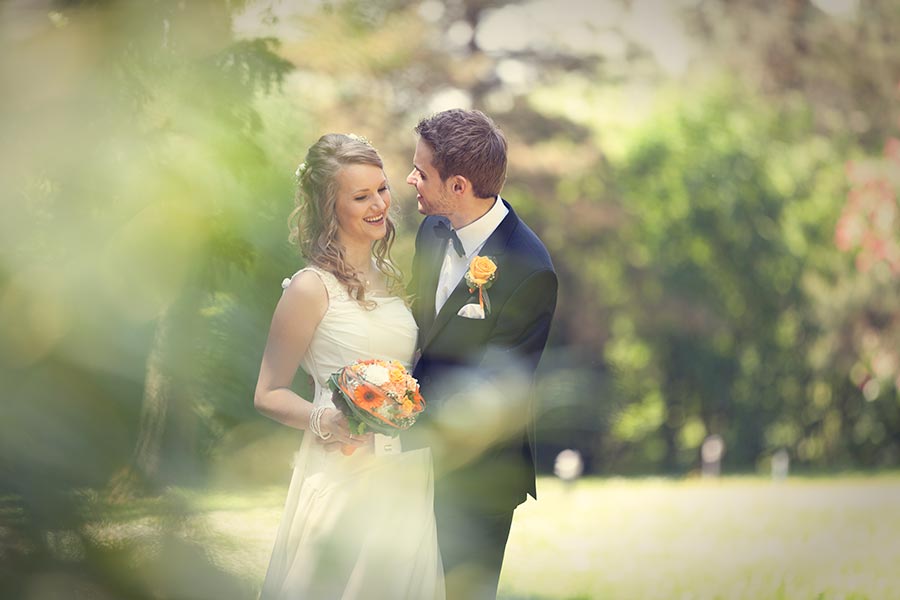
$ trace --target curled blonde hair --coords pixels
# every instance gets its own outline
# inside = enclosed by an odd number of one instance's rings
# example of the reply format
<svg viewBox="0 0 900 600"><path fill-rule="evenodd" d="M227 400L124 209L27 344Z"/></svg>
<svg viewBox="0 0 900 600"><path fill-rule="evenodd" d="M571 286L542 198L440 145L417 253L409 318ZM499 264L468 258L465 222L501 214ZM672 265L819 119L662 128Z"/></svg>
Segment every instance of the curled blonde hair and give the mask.
<svg viewBox="0 0 900 600"><path fill-rule="evenodd" d="M298 245L301 254L309 264L331 272L346 288L349 294L366 309L375 309L376 303L367 299L365 285L355 270L346 261L345 247L337 241L338 225L336 214L338 175L345 166L355 164L368 164L383 169L383 162L377 151L363 138L353 135L332 133L324 135L309 148L305 160L297 171L298 186L296 196L296 206L289 216L290 242ZM391 216L392 207L386 216L386 235L374 243L372 253L378 270L386 276L390 293L404 298L402 273L393 263L390 252L397 232Z"/></svg>

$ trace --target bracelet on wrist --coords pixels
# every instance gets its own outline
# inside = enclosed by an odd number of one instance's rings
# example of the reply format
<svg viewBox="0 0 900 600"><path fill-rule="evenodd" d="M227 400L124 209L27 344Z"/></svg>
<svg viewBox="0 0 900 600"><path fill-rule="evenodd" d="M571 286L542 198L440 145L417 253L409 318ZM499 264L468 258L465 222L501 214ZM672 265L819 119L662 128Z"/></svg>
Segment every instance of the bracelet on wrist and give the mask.
<svg viewBox="0 0 900 600"><path fill-rule="evenodd" d="M322 432L321 427L321 419L325 412L330 407L324 406L314 407L310 415L309 422L309 429L311 432L322 440L327 440L334 435L330 432Z"/></svg>

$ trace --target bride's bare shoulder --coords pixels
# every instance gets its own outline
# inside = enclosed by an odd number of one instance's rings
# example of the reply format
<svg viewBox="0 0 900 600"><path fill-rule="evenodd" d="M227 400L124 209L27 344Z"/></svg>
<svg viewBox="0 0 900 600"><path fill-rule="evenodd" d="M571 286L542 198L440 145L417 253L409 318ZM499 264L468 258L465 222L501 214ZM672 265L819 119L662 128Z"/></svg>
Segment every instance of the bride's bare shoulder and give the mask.
<svg viewBox="0 0 900 600"><path fill-rule="evenodd" d="M322 276L317 272L311 269L305 269L298 272L292 277L284 281L282 285L283 289L282 302L291 305L300 305L306 310L321 308L323 313L328 304L328 291Z"/></svg>

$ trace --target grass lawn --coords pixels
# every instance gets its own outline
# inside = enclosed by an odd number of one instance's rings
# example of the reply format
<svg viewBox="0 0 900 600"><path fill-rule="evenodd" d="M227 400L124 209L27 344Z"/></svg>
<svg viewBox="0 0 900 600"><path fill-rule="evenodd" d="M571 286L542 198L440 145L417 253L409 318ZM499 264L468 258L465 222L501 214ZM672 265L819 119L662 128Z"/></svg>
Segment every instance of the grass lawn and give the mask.
<svg viewBox="0 0 900 600"><path fill-rule="evenodd" d="M721 599L900 599L900 476L792 479L778 484L760 478L728 478L720 480L587 480L568 490L557 480L543 479L539 488L540 502L528 502L517 511L501 581L501 596L509 598Z"/></svg>
<svg viewBox="0 0 900 600"><path fill-rule="evenodd" d="M569 488L551 477L539 480L539 503L531 500L517 510L501 580L500 598L527 598L692 599L900 599L900 474L830 478L793 478L777 484L762 478L724 478L719 480L619 479L587 479ZM229 493L210 494L196 499L203 522L199 528L215 541L214 561L254 586L262 582L287 487L239 494Z"/></svg>

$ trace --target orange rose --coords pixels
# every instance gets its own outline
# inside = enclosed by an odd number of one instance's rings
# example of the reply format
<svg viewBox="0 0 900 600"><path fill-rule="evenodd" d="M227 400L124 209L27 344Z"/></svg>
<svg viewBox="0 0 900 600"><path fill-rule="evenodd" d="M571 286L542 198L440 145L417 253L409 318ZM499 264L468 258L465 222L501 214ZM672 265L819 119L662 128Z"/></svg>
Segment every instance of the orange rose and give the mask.
<svg viewBox="0 0 900 600"><path fill-rule="evenodd" d="M401 412L402 416L407 417L411 415L415 407L412 401L406 399L401 402Z"/></svg>
<svg viewBox="0 0 900 600"><path fill-rule="evenodd" d="M468 273L470 281L475 285L480 286L487 284L493 277L497 269L496 265L489 257L477 256L471 262Z"/></svg>
<svg viewBox="0 0 900 600"><path fill-rule="evenodd" d="M406 373L402 366L402 365L397 364L397 366L392 366L389 372L389 376L392 383L399 384L405 383L406 379Z"/></svg>

